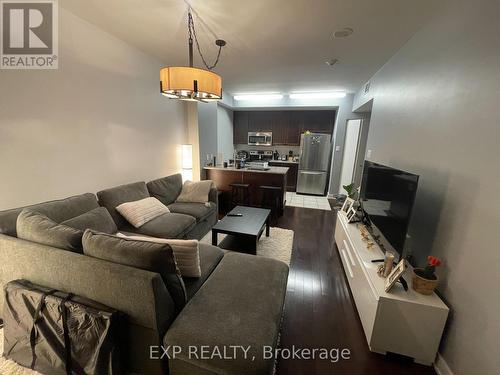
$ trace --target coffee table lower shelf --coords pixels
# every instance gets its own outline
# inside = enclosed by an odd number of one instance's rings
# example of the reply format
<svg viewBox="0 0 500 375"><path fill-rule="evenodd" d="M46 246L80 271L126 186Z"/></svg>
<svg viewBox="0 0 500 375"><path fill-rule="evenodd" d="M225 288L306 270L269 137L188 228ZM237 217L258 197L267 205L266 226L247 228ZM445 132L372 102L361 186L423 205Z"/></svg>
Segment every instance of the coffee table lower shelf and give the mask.
<svg viewBox="0 0 500 375"><path fill-rule="evenodd" d="M268 209L264 209L252 207L237 206L228 214L242 214L242 217L226 216L215 225L212 229L212 245L221 247L225 249L256 254L259 241L264 231L266 236L269 237L270 227L269 218L271 211ZM227 235L221 243L218 243L218 233Z"/></svg>

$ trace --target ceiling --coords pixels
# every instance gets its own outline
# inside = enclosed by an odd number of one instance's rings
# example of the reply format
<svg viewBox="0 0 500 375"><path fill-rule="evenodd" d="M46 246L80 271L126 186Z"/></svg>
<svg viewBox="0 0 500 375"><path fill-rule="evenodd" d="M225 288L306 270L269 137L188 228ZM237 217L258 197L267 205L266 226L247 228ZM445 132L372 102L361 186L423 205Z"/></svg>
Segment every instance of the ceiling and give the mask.
<svg viewBox="0 0 500 375"><path fill-rule="evenodd" d="M215 37L225 39L228 44L224 47L220 62L214 71L222 75L224 90L229 93L309 91L314 90L343 90L354 93L436 12L440 2L431 0L189 0L195 12L195 24L202 49L210 63L216 55ZM145 52L158 58L166 65L187 65L187 2L183 0L66 0L59 2L64 8ZM345 27L351 27L355 32L345 39L333 39L332 32ZM340 61L331 68L324 62L336 57ZM201 60L195 51L195 66L201 66Z"/></svg>

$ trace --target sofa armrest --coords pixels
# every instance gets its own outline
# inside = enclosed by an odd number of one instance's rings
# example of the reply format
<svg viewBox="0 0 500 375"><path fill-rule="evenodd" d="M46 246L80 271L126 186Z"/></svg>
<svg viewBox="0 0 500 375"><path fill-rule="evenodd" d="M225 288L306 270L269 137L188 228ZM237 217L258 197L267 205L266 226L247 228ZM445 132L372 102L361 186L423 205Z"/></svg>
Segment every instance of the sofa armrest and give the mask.
<svg viewBox="0 0 500 375"><path fill-rule="evenodd" d="M38 284L91 299L127 314L128 322L159 332L160 336L165 332L174 317L173 302L159 274L94 258L88 256L43 245L0 234L0 284L2 288L10 281L18 279L25 279ZM3 316L4 295L2 291L0 298L0 316Z"/></svg>
<svg viewBox="0 0 500 375"><path fill-rule="evenodd" d="M215 186L211 188L209 194L209 202L214 202L217 208L217 213L218 211L218 191L216 187Z"/></svg>

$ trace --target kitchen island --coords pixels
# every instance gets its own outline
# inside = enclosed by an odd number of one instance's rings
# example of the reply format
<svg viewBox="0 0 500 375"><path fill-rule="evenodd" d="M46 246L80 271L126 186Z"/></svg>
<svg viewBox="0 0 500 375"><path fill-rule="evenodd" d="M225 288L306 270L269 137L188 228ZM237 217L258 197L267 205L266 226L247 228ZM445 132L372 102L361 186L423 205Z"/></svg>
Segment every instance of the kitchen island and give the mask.
<svg viewBox="0 0 500 375"><path fill-rule="evenodd" d="M235 183L242 183L249 184L250 198L250 205L257 207L261 206L262 194L258 186L276 186L282 188L282 195L280 211L282 212L285 204L287 181L287 176L289 171L289 167L281 167L273 166L265 170L258 170L245 168L237 169L234 167L205 167L205 179L214 181L218 190L222 192L221 205L224 211L230 210L231 188L230 184Z"/></svg>

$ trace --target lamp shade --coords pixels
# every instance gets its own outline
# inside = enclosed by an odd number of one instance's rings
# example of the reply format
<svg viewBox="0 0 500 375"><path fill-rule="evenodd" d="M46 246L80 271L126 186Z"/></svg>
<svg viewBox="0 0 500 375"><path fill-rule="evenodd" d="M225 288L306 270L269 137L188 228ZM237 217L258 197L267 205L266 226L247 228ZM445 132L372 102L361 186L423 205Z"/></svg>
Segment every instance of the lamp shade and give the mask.
<svg viewBox="0 0 500 375"><path fill-rule="evenodd" d="M222 96L222 80L220 76L210 71L191 67L165 67L160 70L160 89L162 94L168 98L203 101L219 100Z"/></svg>

